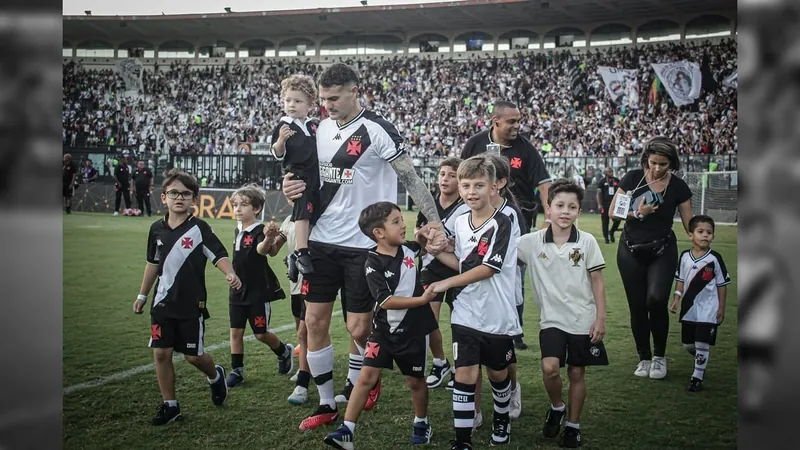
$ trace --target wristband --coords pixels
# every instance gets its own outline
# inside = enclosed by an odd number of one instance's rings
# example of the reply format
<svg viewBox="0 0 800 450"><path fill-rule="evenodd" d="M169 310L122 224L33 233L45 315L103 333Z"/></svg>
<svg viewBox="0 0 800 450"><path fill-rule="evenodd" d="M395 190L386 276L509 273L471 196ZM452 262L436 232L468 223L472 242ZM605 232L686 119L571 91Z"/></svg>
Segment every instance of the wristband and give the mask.
<svg viewBox="0 0 800 450"><path fill-rule="evenodd" d="M682 297L682 295L683 295L681 291L677 290L673 293L676 295L680 297Z"/></svg>
<svg viewBox="0 0 800 450"><path fill-rule="evenodd" d="M141 294L137 295L137 300L145 302L147 301L147 295L146 295Z"/></svg>

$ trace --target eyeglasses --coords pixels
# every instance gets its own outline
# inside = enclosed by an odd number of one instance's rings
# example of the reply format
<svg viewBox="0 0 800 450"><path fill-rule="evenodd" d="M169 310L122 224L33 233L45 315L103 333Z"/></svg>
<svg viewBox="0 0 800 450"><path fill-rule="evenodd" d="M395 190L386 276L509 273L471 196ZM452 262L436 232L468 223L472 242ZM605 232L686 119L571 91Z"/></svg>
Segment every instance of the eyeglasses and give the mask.
<svg viewBox="0 0 800 450"><path fill-rule="evenodd" d="M171 190L166 192L166 196L171 199L192 199L194 195L195 194L191 191L183 191Z"/></svg>

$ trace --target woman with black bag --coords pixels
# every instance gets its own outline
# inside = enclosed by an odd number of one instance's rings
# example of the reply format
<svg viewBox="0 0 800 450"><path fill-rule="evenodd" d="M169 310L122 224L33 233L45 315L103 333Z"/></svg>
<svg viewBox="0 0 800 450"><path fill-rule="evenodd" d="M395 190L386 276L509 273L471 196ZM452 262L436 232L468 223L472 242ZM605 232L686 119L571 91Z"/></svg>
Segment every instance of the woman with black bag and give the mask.
<svg viewBox="0 0 800 450"><path fill-rule="evenodd" d="M669 324L668 302L671 296L674 275L677 267L678 257L676 238L672 229L676 208L679 212L684 228L688 232L688 223L692 216L691 192L686 182L672 173L680 169L680 161L676 145L666 137L654 137L645 144L641 162L642 168L629 171L622 179L612 202L611 209L613 216L626 219L617 254L617 262L629 305L631 320L631 327L640 361L634 373L636 376L662 380L667 374L665 355ZM650 337L652 333L653 347L651 352Z"/></svg>

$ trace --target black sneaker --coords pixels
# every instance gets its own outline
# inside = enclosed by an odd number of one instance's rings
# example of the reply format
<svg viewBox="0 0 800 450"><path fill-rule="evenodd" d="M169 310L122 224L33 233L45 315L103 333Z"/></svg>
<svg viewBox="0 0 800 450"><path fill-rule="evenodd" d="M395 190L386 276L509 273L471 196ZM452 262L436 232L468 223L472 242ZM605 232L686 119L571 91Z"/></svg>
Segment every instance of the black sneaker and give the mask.
<svg viewBox="0 0 800 450"><path fill-rule="evenodd" d="M231 388L235 387L244 383L244 377L239 371L234 369L227 375L226 382L227 388Z"/></svg>
<svg viewBox="0 0 800 450"><path fill-rule="evenodd" d="M336 403L342 403L347 404L353 389L353 385L350 379L348 378L340 394L336 395L334 399Z"/></svg>
<svg viewBox="0 0 800 450"><path fill-rule="evenodd" d="M450 441L451 446L451 450L472 450L472 447L470 443L462 443L455 441Z"/></svg>
<svg viewBox="0 0 800 450"><path fill-rule="evenodd" d="M522 337L519 337L514 339L514 345L515 349L520 350L527 350L528 346L524 341Z"/></svg>
<svg viewBox="0 0 800 450"><path fill-rule="evenodd" d="M294 367L293 355L294 351L294 346L290 344L284 344L288 350L288 357L284 358L278 357L278 362L277 360L279 374L285 375L291 372Z"/></svg>
<svg viewBox="0 0 800 450"><path fill-rule="evenodd" d="M564 428L560 445L561 447L570 448L578 448L581 444L581 439L580 430L570 426Z"/></svg>
<svg viewBox="0 0 800 450"><path fill-rule="evenodd" d="M294 252L296 255L296 265L300 273L304 275L310 274L314 272L309 250L308 248L304 248Z"/></svg>
<svg viewBox="0 0 800 450"><path fill-rule="evenodd" d="M288 275L289 280L294 283L298 282L299 276L299 270L297 264L297 257L296 252L292 252L294 253L289 254L287 261Z"/></svg>
<svg viewBox="0 0 800 450"><path fill-rule="evenodd" d="M548 411L546 417L546 421L542 431L543 436L547 438L553 438L557 437L560 430L560 426L566 412L566 408L562 411L557 411L551 408L550 407Z"/></svg>
<svg viewBox="0 0 800 450"><path fill-rule="evenodd" d="M429 389L433 389L439 387L443 382L446 377L451 371L451 367L449 361L445 360L445 365L439 366L432 364L431 370L429 375L426 380L427 385Z"/></svg>
<svg viewBox="0 0 800 450"><path fill-rule="evenodd" d="M152 425L157 426L164 425L177 420L180 420L181 416L180 407L179 405L173 406L169 406L166 402L161 404L157 410L156 415L152 419Z"/></svg>
<svg viewBox="0 0 800 450"><path fill-rule="evenodd" d="M692 377L689 384L687 388L688 392L698 392L702 390L703 382L703 380L698 378Z"/></svg>
<svg viewBox="0 0 800 450"><path fill-rule="evenodd" d="M219 365L215 366L219 378L216 382L210 383L211 397L212 401L214 405L219 406L223 404L227 396L228 392L228 387L226 383L225 371L223 367Z"/></svg>
<svg viewBox="0 0 800 450"><path fill-rule="evenodd" d="M495 419L493 423L493 432L490 439L490 446L506 445L510 443L510 421L506 420L499 420Z"/></svg>
<svg viewBox="0 0 800 450"><path fill-rule="evenodd" d="M610 241L611 243L615 243L615 238L613 233L611 233L610 236Z"/></svg>

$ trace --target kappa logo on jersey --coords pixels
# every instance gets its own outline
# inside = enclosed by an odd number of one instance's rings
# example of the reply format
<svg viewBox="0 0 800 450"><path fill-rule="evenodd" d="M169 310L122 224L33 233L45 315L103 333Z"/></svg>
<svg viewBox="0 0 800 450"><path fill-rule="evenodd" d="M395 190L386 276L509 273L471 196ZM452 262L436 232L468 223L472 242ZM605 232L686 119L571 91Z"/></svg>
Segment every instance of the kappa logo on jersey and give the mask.
<svg viewBox="0 0 800 450"><path fill-rule="evenodd" d="M499 264L502 264L503 260L501 256L498 253L491 258L490 259L490 260Z"/></svg>
<svg viewBox="0 0 800 450"><path fill-rule="evenodd" d="M411 257L407 256L406 256L403 261L404 265L408 268L412 268L416 266L415 265L414 261Z"/></svg>
<svg viewBox="0 0 800 450"><path fill-rule="evenodd" d="M371 267L367 267L366 270L366 275L368 275L374 272L375 270Z"/></svg>
<svg viewBox="0 0 800 450"><path fill-rule="evenodd" d="M480 257L485 256L488 251L489 247L488 240L486 237L482 237L477 247L477 252Z"/></svg>
<svg viewBox="0 0 800 450"><path fill-rule="evenodd" d="M158 340L161 338L162 334L160 325L156 324L152 325L151 326L151 338L154 340Z"/></svg>
<svg viewBox="0 0 800 450"><path fill-rule="evenodd" d="M549 259L547 255L543 252L542 252L538 255L538 259L543 260L547 260Z"/></svg>
<svg viewBox="0 0 800 450"><path fill-rule="evenodd" d="M569 258L573 263L573 267L580 267L579 265L580 261L584 259L584 255L581 251L580 253L580 248L573 248L573 250L571 254L570 252Z"/></svg>
<svg viewBox="0 0 800 450"><path fill-rule="evenodd" d="M707 282L712 280L714 276L713 269L710 265L708 265L704 267L702 275L702 280Z"/></svg>
<svg viewBox="0 0 800 450"><path fill-rule="evenodd" d="M339 133L337 133L334 138L334 140L341 140L342 138L341 139L341 134Z"/></svg>
<svg viewBox="0 0 800 450"><path fill-rule="evenodd" d="M246 247L250 247L252 244L254 239L252 235L248 235L244 237L243 241L243 245Z"/></svg>
<svg viewBox="0 0 800 450"><path fill-rule="evenodd" d="M182 247L185 249L192 249L194 244L192 239L189 237L184 237L181 242Z"/></svg>
<svg viewBox="0 0 800 450"><path fill-rule="evenodd" d="M510 161L510 164L511 168L516 169L520 169L522 166L522 159L518 157L512 157Z"/></svg>
<svg viewBox="0 0 800 450"><path fill-rule="evenodd" d="M351 156L358 156L362 153L362 148L360 139L360 136L352 136L349 141L347 145L347 154Z"/></svg>
<svg viewBox="0 0 800 450"><path fill-rule="evenodd" d="M387 270L384 275L385 275L385 278L390 278L395 275L394 274L393 272Z"/></svg>
<svg viewBox="0 0 800 450"><path fill-rule="evenodd" d="M476 235L475 237L474 235L470 237L469 242L473 243L477 242L477 240Z"/></svg>

